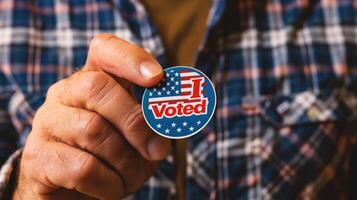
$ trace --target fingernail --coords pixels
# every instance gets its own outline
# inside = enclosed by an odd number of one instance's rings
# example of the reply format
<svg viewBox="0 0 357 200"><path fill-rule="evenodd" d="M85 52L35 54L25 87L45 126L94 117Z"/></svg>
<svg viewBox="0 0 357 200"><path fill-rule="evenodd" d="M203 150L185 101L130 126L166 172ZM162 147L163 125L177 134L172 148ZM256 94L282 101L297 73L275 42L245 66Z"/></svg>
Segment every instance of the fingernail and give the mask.
<svg viewBox="0 0 357 200"><path fill-rule="evenodd" d="M162 70L161 66L155 63L147 61L140 63L140 73L145 79L149 79L158 76L161 72L162 74Z"/></svg>
<svg viewBox="0 0 357 200"><path fill-rule="evenodd" d="M152 160L160 160L164 158L169 154L170 150L170 143L163 138L159 137L160 136L156 136L152 138L151 138L148 143L148 152Z"/></svg>

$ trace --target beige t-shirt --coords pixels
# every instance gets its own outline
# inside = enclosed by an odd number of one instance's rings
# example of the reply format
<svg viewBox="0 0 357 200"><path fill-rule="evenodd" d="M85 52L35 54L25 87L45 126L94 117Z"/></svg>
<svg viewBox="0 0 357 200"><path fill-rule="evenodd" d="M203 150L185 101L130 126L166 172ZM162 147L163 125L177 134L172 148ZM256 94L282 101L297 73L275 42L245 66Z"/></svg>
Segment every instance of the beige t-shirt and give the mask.
<svg viewBox="0 0 357 200"><path fill-rule="evenodd" d="M160 1L156 0L141 0L148 11L151 18L155 24L162 39L164 44L166 56L168 59L168 63L170 66L181 65L192 66L194 61L195 56L199 46L203 38L204 33L206 29L206 22L211 4L211 0L164 0ZM177 192L179 200L184 199L185 196L184 183L186 168L186 144L185 140L177 140L174 156L177 169L176 180Z"/></svg>
<svg viewBox="0 0 357 200"><path fill-rule="evenodd" d="M164 0L160 1L156 0L141 0L148 11L151 18L154 22L163 41L166 53L170 66L179 65L192 65L196 53L205 31L208 13L211 6L211 0Z"/></svg>

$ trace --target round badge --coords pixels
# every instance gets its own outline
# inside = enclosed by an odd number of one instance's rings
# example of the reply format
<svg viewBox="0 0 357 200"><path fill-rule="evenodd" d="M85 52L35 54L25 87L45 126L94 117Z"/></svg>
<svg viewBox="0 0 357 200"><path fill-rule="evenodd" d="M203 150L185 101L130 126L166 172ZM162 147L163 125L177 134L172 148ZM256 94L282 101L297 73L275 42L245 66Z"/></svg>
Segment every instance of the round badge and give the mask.
<svg viewBox="0 0 357 200"><path fill-rule="evenodd" d="M197 133L205 127L212 117L216 106L216 95L215 90L211 82L204 73L192 67L178 66L177 66L164 69L164 79L156 86L145 90L142 100L142 108L145 119L151 129L161 136L173 139L177 139L189 137Z"/></svg>

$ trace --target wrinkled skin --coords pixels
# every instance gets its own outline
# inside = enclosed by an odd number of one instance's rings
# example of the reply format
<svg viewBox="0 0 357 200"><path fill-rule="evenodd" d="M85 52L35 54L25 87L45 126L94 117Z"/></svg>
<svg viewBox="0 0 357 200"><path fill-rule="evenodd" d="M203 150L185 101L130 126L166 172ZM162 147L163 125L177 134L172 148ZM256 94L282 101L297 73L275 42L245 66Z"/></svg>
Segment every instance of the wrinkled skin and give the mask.
<svg viewBox="0 0 357 200"><path fill-rule="evenodd" d="M61 80L50 87L47 94L46 100L36 113L33 122L33 128L26 142L19 167L19 180L12 199L119 199L137 190L151 176L158 165L158 161L165 158L171 150L170 141L152 132L144 121L140 105L135 100L130 92L131 84L135 84L145 87L153 86L161 80L163 76L162 68L152 56L144 50L110 34L99 34L91 42L86 63L82 70L75 73L68 78Z"/></svg>

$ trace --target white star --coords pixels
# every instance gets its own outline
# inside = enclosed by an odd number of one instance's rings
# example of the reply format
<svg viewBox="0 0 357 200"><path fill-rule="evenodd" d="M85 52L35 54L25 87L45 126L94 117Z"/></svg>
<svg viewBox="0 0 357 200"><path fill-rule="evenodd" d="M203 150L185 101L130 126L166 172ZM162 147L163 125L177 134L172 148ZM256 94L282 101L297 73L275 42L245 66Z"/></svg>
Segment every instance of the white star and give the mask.
<svg viewBox="0 0 357 200"><path fill-rule="evenodd" d="M161 124L157 124L157 128L161 128L162 125Z"/></svg>
<svg viewBox="0 0 357 200"><path fill-rule="evenodd" d="M171 95L169 94L172 92L168 91L166 93L167 95Z"/></svg>
<svg viewBox="0 0 357 200"><path fill-rule="evenodd" d="M172 127L176 127L176 123L172 123L171 125Z"/></svg>
<svg viewBox="0 0 357 200"><path fill-rule="evenodd" d="M153 90L155 93L157 91L155 87Z"/></svg>
<svg viewBox="0 0 357 200"><path fill-rule="evenodd" d="M165 133L169 133L170 131L171 130L167 129L166 128Z"/></svg>
<svg viewBox="0 0 357 200"><path fill-rule="evenodd" d="M181 128L177 128L179 129L176 129L178 133L180 133L182 129Z"/></svg>
<svg viewBox="0 0 357 200"><path fill-rule="evenodd" d="M170 86L170 82L167 82L166 85L169 86Z"/></svg>
<svg viewBox="0 0 357 200"><path fill-rule="evenodd" d="M179 91L177 90L174 92L177 94L179 94Z"/></svg>
<svg viewBox="0 0 357 200"><path fill-rule="evenodd" d="M168 73L165 74L167 75L165 76L170 77L170 74Z"/></svg>
<svg viewBox="0 0 357 200"><path fill-rule="evenodd" d="M158 92L159 97L161 94L161 92Z"/></svg>
<svg viewBox="0 0 357 200"><path fill-rule="evenodd" d="M194 129L192 126L188 129L191 131L195 130Z"/></svg>
<svg viewBox="0 0 357 200"><path fill-rule="evenodd" d="M201 121L197 121L197 125L200 125L201 123Z"/></svg>
<svg viewBox="0 0 357 200"><path fill-rule="evenodd" d="M175 70L170 70L171 73L175 72L173 71Z"/></svg>
<svg viewBox="0 0 357 200"><path fill-rule="evenodd" d="M150 91L149 96L152 96L154 94L151 92Z"/></svg>
<svg viewBox="0 0 357 200"><path fill-rule="evenodd" d="M173 76L171 79L170 77L171 81L175 81L174 80Z"/></svg>
<svg viewBox="0 0 357 200"><path fill-rule="evenodd" d="M178 75L177 71L175 74L176 78Z"/></svg>
<svg viewBox="0 0 357 200"><path fill-rule="evenodd" d="M174 90L176 88L173 86L171 86L171 90Z"/></svg>
<svg viewBox="0 0 357 200"><path fill-rule="evenodd" d="M175 85L179 85L179 82L177 81L176 80Z"/></svg>
<svg viewBox="0 0 357 200"><path fill-rule="evenodd" d="M183 124L182 122L183 126L187 126L187 122L183 122Z"/></svg>
<svg viewBox="0 0 357 200"><path fill-rule="evenodd" d="M163 88L162 91L166 91L166 88Z"/></svg>

